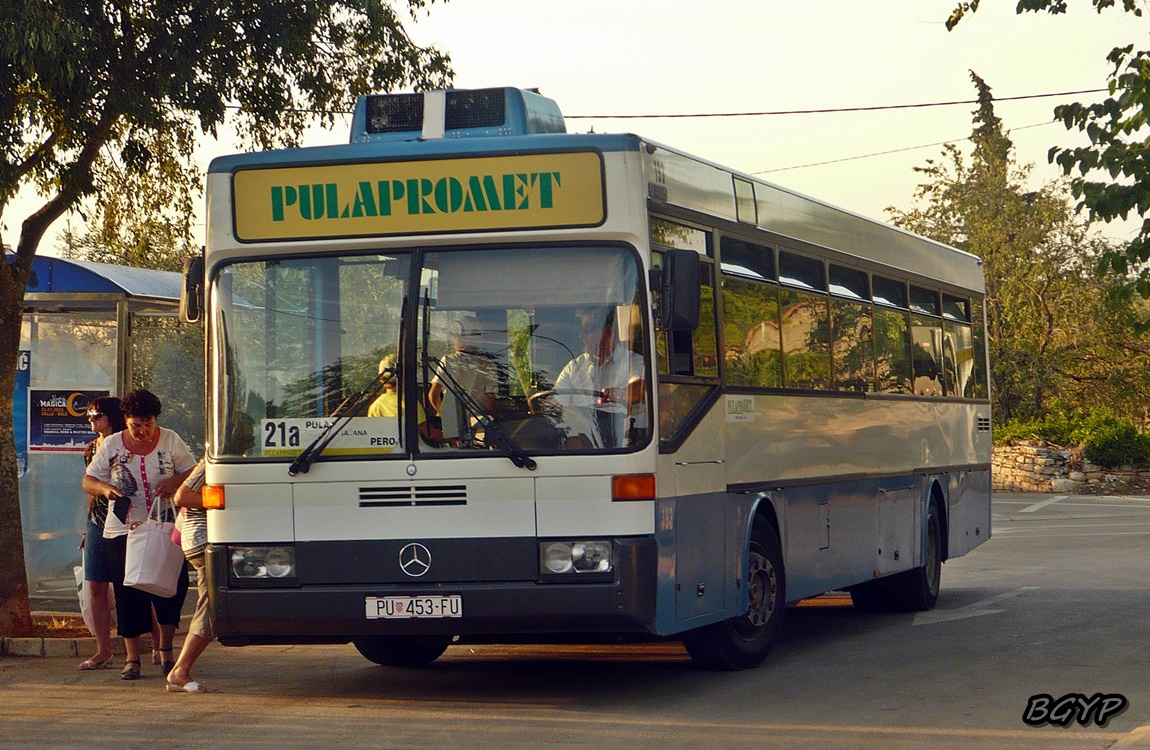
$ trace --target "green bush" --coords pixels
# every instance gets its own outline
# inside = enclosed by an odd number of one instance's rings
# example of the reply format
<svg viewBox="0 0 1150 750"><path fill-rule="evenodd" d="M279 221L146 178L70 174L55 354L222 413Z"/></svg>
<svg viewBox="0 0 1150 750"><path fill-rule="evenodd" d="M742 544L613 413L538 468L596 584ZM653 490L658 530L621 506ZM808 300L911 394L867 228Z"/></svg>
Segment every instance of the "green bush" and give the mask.
<svg viewBox="0 0 1150 750"><path fill-rule="evenodd" d="M1144 433L1139 433L1131 423L1104 425L1090 435L1084 446L1084 457L1091 462L1105 468L1109 468L1123 464L1146 463L1150 457L1150 438Z"/></svg>
<svg viewBox="0 0 1150 750"><path fill-rule="evenodd" d="M1088 414L1077 412L1050 413L1041 419L1023 422L1009 421L995 429L994 442L1001 446L1021 440L1040 440L1063 447L1082 446L1085 459L1105 469L1124 464L1150 463L1150 434L1140 432L1131 421L1117 416L1109 410L1100 409Z"/></svg>
<svg viewBox="0 0 1150 750"><path fill-rule="evenodd" d="M1023 421L1011 420L994 428L994 444L1004 445L1023 440L1039 440L1061 446L1077 445L1081 442L1077 434L1084 419L1083 415L1071 413L1051 413L1040 419Z"/></svg>

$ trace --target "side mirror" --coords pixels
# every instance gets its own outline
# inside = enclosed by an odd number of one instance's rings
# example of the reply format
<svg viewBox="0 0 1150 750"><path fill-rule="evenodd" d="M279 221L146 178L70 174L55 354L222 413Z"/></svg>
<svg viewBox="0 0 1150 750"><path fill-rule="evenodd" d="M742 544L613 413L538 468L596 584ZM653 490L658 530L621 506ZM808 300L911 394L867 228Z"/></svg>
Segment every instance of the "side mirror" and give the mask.
<svg viewBox="0 0 1150 750"><path fill-rule="evenodd" d="M662 259L661 290L660 329L666 331L693 331L698 327L700 314L701 274L701 266L698 255L694 250L672 249L664 252Z"/></svg>
<svg viewBox="0 0 1150 750"><path fill-rule="evenodd" d="M196 323L201 320L204 310L204 257L200 255L185 259L183 271L183 283L181 289L179 312L179 318L182 323Z"/></svg>

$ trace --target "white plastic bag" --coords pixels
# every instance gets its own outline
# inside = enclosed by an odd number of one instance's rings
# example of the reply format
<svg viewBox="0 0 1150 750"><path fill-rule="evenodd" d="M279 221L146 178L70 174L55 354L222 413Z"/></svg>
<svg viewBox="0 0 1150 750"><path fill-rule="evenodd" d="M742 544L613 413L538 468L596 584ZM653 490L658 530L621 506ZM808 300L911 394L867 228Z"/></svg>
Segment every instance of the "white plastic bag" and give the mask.
<svg viewBox="0 0 1150 750"><path fill-rule="evenodd" d="M81 565L75 566L74 571L77 592L79 600L81 614L85 625L94 636L95 634L95 626L91 608L88 583L85 579L85 570L81 558Z"/></svg>
<svg viewBox="0 0 1150 750"><path fill-rule="evenodd" d="M177 592L179 577L185 561L181 547L172 541L174 523L161 520L157 511L161 503L157 502L152 505L152 511L147 519L128 529L124 584L166 598L174 596Z"/></svg>

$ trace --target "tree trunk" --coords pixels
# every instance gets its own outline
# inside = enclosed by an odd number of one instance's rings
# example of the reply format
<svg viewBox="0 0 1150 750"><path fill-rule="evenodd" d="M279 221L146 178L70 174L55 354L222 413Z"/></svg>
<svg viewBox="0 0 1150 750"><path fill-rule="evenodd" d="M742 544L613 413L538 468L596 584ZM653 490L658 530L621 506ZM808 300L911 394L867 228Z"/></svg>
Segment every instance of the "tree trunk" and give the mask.
<svg viewBox="0 0 1150 750"><path fill-rule="evenodd" d="M14 265L5 263L4 272L0 274L0 635L11 637L28 636L33 631L25 560L12 412L16 370L19 351L22 311L27 274Z"/></svg>
<svg viewBox="0 0 1150 750"><path fill-rule="evenodd" d="M24 549L12 412L16 371L18 362L24 298L28 279L38 248L48 228L85 194L92 192L92 167L97 155L104 146L119 115L115 107L107 107L70 168L64 172L59 192L23 222L14 258L0 269L0 635L15 637L29 636L33 630Z"/></svg>

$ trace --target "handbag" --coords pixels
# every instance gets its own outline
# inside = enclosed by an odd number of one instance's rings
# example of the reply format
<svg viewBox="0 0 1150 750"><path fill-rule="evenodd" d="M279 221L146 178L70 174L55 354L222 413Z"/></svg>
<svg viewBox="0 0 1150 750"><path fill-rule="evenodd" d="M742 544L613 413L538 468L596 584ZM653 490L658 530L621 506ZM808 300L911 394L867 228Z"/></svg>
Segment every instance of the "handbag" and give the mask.
<svg viewBox="0 0 1150 750"><path fill-rule="evenodd" d="M174 523L161 520L164 516L159 513L162 502L151 503L148 518L130 527L127 536L124 584L164 598L170 598L176 594L181 570L184 565L184 557L181 547L172 541ZM175 511L171 499L166 498L168 505Z"/></svg>

